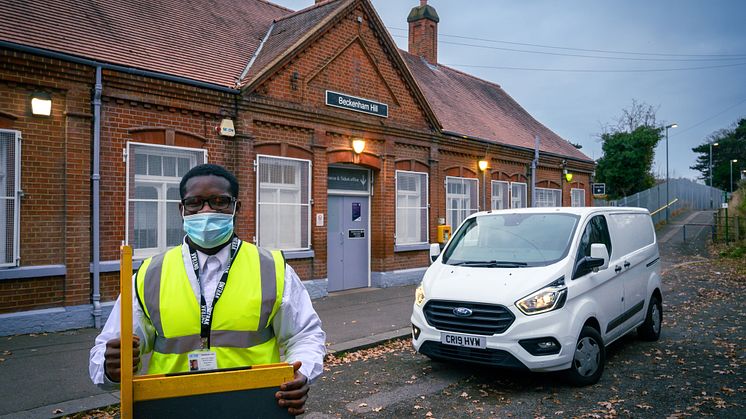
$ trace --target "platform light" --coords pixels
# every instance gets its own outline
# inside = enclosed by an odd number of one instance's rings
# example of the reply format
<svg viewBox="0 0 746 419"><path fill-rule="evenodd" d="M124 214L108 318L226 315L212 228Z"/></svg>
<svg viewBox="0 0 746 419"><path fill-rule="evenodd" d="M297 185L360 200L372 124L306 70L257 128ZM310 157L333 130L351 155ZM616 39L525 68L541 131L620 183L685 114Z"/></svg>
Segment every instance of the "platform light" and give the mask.
<svg viewBox="0 0 746 419"><path fill-rule="evenodd" d="M50 94L45 92L34 92L31 96L31 108L33 116L50 116L51 114L52 99Z"/></svg>
<svg viewBox="0 0 746 419"><path fill-rule="evenodd" d="M478 165L480 171L485 171L488 167L488 162L485 160L479 160Z"/></svg>

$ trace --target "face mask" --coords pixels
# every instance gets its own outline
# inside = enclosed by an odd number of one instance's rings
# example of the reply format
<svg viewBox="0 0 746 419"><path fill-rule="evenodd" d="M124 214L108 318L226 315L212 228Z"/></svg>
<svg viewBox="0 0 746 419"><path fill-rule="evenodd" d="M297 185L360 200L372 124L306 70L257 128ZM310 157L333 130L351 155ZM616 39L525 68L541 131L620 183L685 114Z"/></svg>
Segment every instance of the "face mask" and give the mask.
<svg viewBox="0 0 746 419"><path fill-rule="evenodd" d="M183 216L183 227L188 236L194 244L206 249L210 249L225 243L232 237L233 231L233 214L217 213L200 213L192 215Z"/></svg>

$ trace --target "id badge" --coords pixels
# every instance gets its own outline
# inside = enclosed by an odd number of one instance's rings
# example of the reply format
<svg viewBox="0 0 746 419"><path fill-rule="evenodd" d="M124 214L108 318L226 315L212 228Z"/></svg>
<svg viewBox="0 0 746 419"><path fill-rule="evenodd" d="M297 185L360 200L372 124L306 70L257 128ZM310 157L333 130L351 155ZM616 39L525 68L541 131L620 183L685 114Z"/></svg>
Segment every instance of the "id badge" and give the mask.
<svg viewBox="0 0 746 419"><path fill-rule="evenodd" d="M212 351L206 350L190 352L188 355L189 371L204 371L213 370L217 369L217 360L216 353Z"/></svg>

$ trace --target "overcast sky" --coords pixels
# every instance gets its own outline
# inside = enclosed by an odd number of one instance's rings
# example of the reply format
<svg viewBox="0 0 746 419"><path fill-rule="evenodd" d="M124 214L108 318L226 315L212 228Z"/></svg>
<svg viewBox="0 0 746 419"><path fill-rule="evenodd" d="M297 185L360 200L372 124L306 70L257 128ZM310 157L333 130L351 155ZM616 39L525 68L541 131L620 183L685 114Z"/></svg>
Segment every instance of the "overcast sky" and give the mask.
<svg viewBox="0 0 746 419"><path fill-rule="evenodd" d="M546 0L524 1L492 0L429 0L440 16L438 62L498 84L539 121L569 141L581 144L583 152L594 159L601 157L602 151L598 137L603 125L613 123L634 99L655 106L659 123L678 123L678 128L669 130L669 176L695 178L700 174L688 168L697 160L691 148L703 143L712 132L727 127L746 115L746 23L746 1L734 0L627 0L623 1L571 0L566 1ZM407 49L407 16L412 7L419 5L419 0L372 0L373 4L399 48ZM665 178L665 139L657 149L653 172ZM314 0L272 0L295 11L310 6Z"/></svg>

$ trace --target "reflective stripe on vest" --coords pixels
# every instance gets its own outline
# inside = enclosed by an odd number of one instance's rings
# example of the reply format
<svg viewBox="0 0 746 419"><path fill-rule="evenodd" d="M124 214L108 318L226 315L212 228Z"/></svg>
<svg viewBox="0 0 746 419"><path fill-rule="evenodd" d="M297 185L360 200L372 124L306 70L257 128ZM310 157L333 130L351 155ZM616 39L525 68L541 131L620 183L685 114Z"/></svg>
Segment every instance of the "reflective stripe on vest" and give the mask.
<svg viewBox="0 0 746 419"><path fill-rule="evenodd" d="M249 243L243 242L232 268L223 295L215 308L210 339L212 349L218 352L218 364L220 368L248 365L246 363L258 358L262 362L279 362L279 349L270 323L281 303L284 284L284 261L280 252L261 249ZM189 282L183 260L181 245L144 262L137 277L138 298L155 329L154 356L151 362L150 372L162 373L187 370L187 363L163 358L187 353L200 348L199 305ZM168 313L162 312L165 301Z"/></svg>

